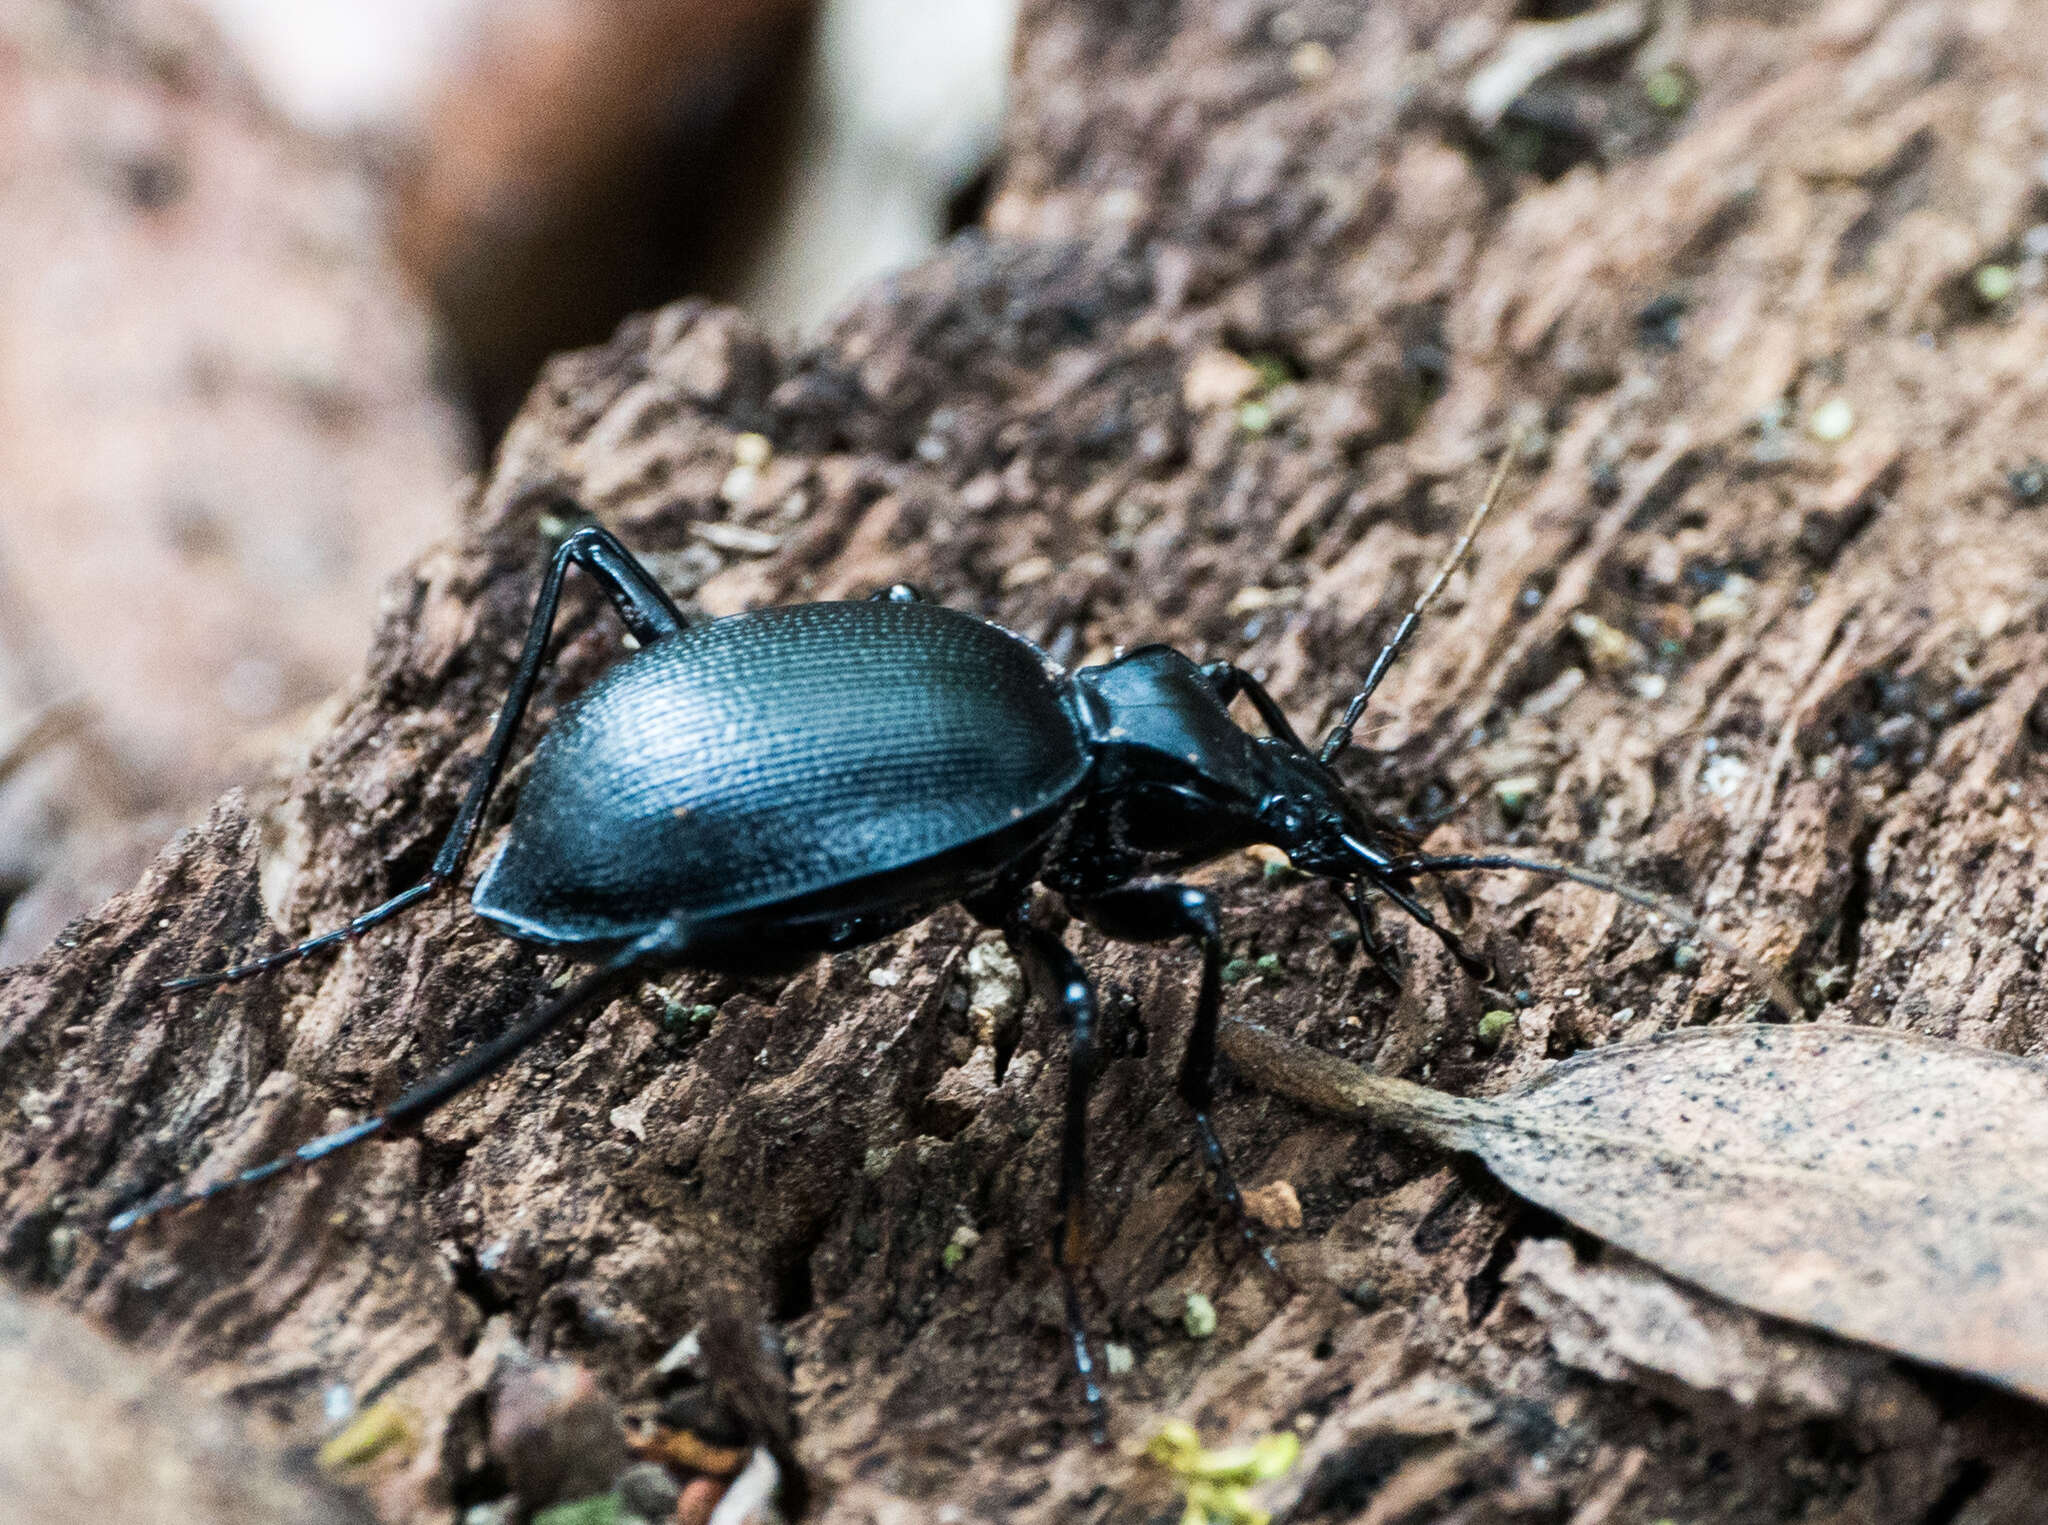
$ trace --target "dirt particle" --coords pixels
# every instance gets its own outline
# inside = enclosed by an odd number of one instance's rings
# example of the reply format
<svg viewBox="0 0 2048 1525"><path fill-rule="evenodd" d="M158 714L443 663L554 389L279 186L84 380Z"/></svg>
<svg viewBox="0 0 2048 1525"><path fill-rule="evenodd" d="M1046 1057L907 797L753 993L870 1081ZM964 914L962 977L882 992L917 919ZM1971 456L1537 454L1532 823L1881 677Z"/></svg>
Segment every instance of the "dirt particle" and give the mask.
<svg viewBox="0 0 2048 1525"><path fill-rule="evenodd" d="M374 1404L321 1446L316 1461L322 1471L332 1474L344 1474L386 1455L410 1455L419 1442L420 1432L417 1417L398 1404L386 1400Z"/></svg>
<svg viewBox="0 0 2048 1525"><path fill-rule="evenodd" d="M1181 390L1182 401L1191 411L1202 412L1235 406L1253 394L1261 385L1261 376L1257 367L1240 355L1224 350L1211 350L1197 356L1185 373Z"/></svg>
<svg viewBox="0 0 2048 1525"><path fill-rule="evenodd" d="M2035 507L2048 500L2048 464L2037 458L2029 458L2026 463L2007 473L2007 486L2012 497L2020 506Z"/></svg>
<svg viewBox="0 0 2048 1525"><path fill-rule="evenodd" d="M536 1362L522 1353L508 1353L500 1361L490 1386L489 1450L523 1500L532 1505L587 1498L608 1490L628 1458L621 1415L589 1370L574 1361Z"/></svg>
<svg viewBox="0 0 2048 1525"><path fill-rule="evenodd" d="M1305 84L1316 83L1328 78L1335 69L1336 56L1326 43L1311 40L1300 43L1290 53L1288 62L1290 72L1297 80Z"/></svg>
<svg viewBox="0 0 2048 1525"><path fill-rule="evenodd" d="M1293 1231L1302 1228L1304 1220L1300 1200L1292 1184L1284 1179L1272 1182L1264 1186L1244 1189L1241 1194L1247 1215L1266 1228L1276 1231Z"/></svg>
<svg viewBox="0 0 2048 1525"><path fill-rule="evenodd" d="M1027 557L1012 565L1003 575L1002 586L1005 591L1013 591L1043 581L1054 573L1056 567L1050 557L1040 554Z"/></svg>
<svg viewBox="0 0 2048 1525"><path fill-rule="evenodd" d="M649 1461L630 1466L616 1481L613 1492L625 1510L647 1521L667 1521L674 1515L682 1490L664 1467Z"/></svg>
<svg viewBox="0 0 2048 1525"><path fill-rule="evenodd" d="M1571 616L1570 627L1584 647L1589 661L1597 671L1612 672L1638 665L1645 659L1644 649L1635 639L1592 613L1581 612Z"/></svg>
<svg viewBox="0 0 2048 1525"><path fill-rule="evenodd" d="M1531 805L1542 790L1544 780L1537 774L1519 774L1495 781L1493 788L1495 800L1505 818L1512 824L1523 819Z"/></svg>
<svg viewBox="0 0 2048 1525"><path fill-rule="evenodd" d="M1987 263L1977 267L1971 277L1972 294L1983 308L1996 308L2011 298L2017 288L2017 278L2012 266L1998 263Z"/></svg>
<svg viewBox="0 0 2048 1525"><path fill-rule="evenodd" d="M1753 584L1747 578L1730 574L1720 587L1702 598L1691 609L1694 625L1713 627L1733 625L1748 619L1751 613Z"/></svg>

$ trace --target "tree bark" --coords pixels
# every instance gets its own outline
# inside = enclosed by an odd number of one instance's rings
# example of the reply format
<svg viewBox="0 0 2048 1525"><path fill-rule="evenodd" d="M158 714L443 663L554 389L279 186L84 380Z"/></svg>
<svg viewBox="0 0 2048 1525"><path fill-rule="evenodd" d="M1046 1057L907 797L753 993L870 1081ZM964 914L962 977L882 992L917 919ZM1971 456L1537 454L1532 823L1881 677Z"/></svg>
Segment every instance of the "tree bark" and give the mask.
<svg viewBox="0 0 2048 1525"><path fill-rule="evenodd" d="M227 990L165 1000L154 982L325 928L415 881L445 830L509 676L546 548L540 506L566 491L648 556L674 595L705 614L911 582L1083 661L1151 639L1258 671L1304 733L1328 724L1449 544L1514 427L1535 430L1501 513L1374 703L1353 776L1390 813L1450 812L1432 843L1506 841L1603 867L1697 907L1798 983L1811 1017L1897 1027L2037 1056L2048 1039L2038 879L2044 692L2044 408L2041 163L2044 4L1702 5L1654 90L1635 70L1670 30L1547 76L1489 133L1467 118L1463 91L1503 44L1509 7L1047 4L1026 11L1007 165L987 230L877 291L810 350L780 351L729 312L681 303L549 368L453 541L396 584L362 685L271 798L229 796L124 896L0 982L0 1201L8 1267L312 1440L330 1388L406 1404L426 1439L368 1479L385 1519L439 1520L488 1489L474 1348L487 1322L633 1396L667 1347L739 1287L777 1324L794 1360L794 1418L824 1519L1142 1520L1177 1506L1143 1462L1091 1448L1062 1357L1047 1251L1065 1050L1042 1006L1027 1008L1000 1084L985 1048L1007 988L958 910L774 984L678 972L578 1023L422 1129L107 1245L92 1232L112 1207L188 1169L247 1165L364 1109L536 1006L566 965L495 936L448 896L329 958ZM1309 1457L1273 1494L1298 1519L1889 1521L2030 1519L2048 1472L2048 1427L2036 1406L1770 1325L1772 1383L1675 1377L1565 1318L1559 1225L1427 1150L1337 1127L1226 1082L1219 1123L1247 1183L1290 1183L1304 1222L1275 1234L1293 1289L1227 1253L1170 1079L1193 998L1193 958L1070 936L1106 986L1110 1055L1093 1105L1094 1328L1135 1359L1110 1385L1120 1438L1184 1416L1212 1437L1298 1427ZM1344 948L1342 909L1319 887L1238 857L1203 871L1232 939L1230 1010L1451 1091L1494 1091L1581 1047L1754 1013L1740 978L1593 891L1495 878L1467 886L1498 988L1483 992L1406 926L1398 995ZM619 652L609 616L578 593L528 735ZM1182 1327L1191 1291L1221 1314L1206 1340ZM1517 1014L1500 1049L1476 1036L1493 1005ZM735 463L742 431L774 442L766 465Z"/></svg>

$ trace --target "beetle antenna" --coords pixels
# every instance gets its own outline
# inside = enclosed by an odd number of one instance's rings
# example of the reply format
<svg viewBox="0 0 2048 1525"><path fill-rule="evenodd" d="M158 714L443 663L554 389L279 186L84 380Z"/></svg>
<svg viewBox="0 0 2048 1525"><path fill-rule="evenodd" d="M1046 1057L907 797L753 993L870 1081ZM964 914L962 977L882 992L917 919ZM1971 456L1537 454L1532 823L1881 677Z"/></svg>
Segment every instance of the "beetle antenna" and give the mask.
<svg viewBox="0 0 2048 1525"><path fill-rule="evenodd" d="M471 1050L400 1097L380 1113L310 1141L285 1154L204 1187L173 1186L114 1216L107 1224L108 1235L120 1234L163 1212L195 1205L237 1188L261 1182L288 1169L317 1162L376 1135L414 1123L469 1086L491 1075L581 1007L629 979L646 951L637 944L576 983L524 1021Z"/></svg>
<svg viewBox="0 0 2048 1525"><path fill-rule="evenodd" d="M1390 640L1383 646L1369 671L1360 692L1351 700L1341 721L1329 732L1318 750L1318 760L1326 766L1332 763L1352 741L1353 732L1368 703L1422 617L1464 559L1497 500L1528 431L1518 428L1501 457L1485 492L1460 537L1434 577L1400 622Z"/></svg>
<svg viewBox="0 0 2048 1525"><path fill-rule="evenodd" d="M1451 855L1416 855L1396 860L1394 871L1401 875L1425 871L1520 870L1577 883L1612 894L1622 900L1670 920L1730 958L1758 990L1789 1019L1797 1020L1803 1010L1783 980L1731 939L1685 907L1603 873L1578 866L1503 854L1455 854Z"/></svg>

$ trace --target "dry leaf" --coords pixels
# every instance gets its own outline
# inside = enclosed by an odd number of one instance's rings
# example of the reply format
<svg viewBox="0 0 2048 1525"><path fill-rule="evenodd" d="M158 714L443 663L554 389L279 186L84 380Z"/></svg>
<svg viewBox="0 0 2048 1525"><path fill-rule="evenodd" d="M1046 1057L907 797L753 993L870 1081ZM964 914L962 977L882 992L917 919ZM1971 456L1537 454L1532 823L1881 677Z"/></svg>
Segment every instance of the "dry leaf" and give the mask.
<svg viewBox="0 0 2048 1525"><path fill-rule="evenodd" d="M1701 1394L1717 1395L1745 1408L1767 1407L1811 1417L1838 1418L1851 1415L1872 1395L1896 1405L1909 1390L1884 1352L1773 1323L1654 1271L1624 1254L1610 1252L1595 1264L1583 1264L1563 1239L1531 1239L1522 1243L1502 1282L1544 1327L1552 1351L1564 1365L1643 1388L1676 1403L1690 1404Z"/></svg>
<svg viewBox="0 0 2048 1525"><path fill-rule="evenodd" d="M1743 1305L1988 1379L2038 1399L2048 1399L2048 1321L2040 1307L2048 1256L2048 1071L2008 1055L1883 1030L1803 1025L1698 1029L1585 1053L1558 1065L1532 1084L1496 1099L1460 1098L1381 1076L1245 1022L1225 1025L1223 1049L1259 1085L1319 1109L1387 1125L1478 1156L1515 1192L1669 1272Z"/></svg>

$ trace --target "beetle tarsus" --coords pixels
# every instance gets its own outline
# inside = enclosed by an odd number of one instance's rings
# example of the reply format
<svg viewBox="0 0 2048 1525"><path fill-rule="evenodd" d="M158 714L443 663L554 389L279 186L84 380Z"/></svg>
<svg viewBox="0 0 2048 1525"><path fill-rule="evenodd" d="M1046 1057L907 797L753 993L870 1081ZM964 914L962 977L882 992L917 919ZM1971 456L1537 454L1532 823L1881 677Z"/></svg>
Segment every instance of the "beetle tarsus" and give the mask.
<svg viewBox="0 0 2048 1525"><path fill-rule="evenodd" d="M1368 899L1366 883L1362 881L1355 881L1341 892L1345 904L1352 912L1357 928L1360 949L1397 992L1403 984L1403 975L1392 951L1382 940Z"/></svg>

